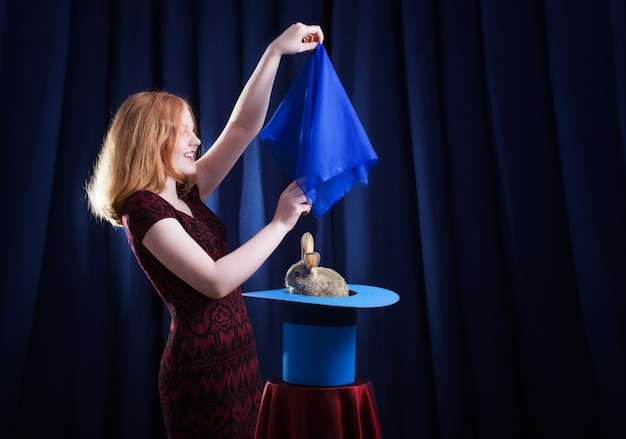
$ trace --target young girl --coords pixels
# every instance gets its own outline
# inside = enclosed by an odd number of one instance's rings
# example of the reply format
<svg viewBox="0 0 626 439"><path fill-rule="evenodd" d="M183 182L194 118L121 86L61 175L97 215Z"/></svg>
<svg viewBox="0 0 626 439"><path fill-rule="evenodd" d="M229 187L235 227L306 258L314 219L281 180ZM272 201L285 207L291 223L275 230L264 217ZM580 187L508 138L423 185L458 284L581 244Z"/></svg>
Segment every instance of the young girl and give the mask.
<svg viewBox="0 0 626 439"><path fill-rule="evenodd" d="M302 215L309 213L310 205L298 186L292 182L280 196L273 219L251 239L231 253L227 252L225 226L203 203L222 181L262 127L267 113L272 87L282 55L312 50L324 40L320 27L295 23L268 46L242 92L222 133L208 151L196 161L195 156L200 143L192 110L184 99L165 92L147 91L130 96L120 107L111 124L87 187L90 209L95 216L125 229L129 244L141 267L167 306L171 315L170 331L161 362L158 384L164 421L170 438L253 438L262 386L254 338L240 287L268 258Z"/></svg>

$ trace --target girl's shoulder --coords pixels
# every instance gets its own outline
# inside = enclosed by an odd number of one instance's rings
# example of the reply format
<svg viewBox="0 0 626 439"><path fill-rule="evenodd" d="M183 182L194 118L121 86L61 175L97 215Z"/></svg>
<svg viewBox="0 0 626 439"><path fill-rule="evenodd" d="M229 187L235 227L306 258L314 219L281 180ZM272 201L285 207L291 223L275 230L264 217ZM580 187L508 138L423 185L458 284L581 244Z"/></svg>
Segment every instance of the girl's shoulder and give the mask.
<svg viewBox="0 0 626 439"><path fill-rule="evenodd" d="M149 191L142 190L134 193L126 201L123 218L123 223L125 227L130 233L134 237L140 242L149 228L157 222L166 218L176 218L176 212L172 205L157 194Z"/></svg>

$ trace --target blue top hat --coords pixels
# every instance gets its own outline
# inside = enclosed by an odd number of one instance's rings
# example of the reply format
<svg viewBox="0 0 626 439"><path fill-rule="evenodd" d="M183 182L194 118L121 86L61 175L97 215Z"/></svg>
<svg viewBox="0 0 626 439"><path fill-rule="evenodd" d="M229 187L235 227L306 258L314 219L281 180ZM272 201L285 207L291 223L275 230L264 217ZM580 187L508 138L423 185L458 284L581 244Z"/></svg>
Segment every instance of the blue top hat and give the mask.
<svg viewBox="0 0 626 439"><path fill-rule="evenodd" d="M356 337L356 311L360 308L376 308L388 306L397 302L400 297L394 292L378 287L365 285L349 284L350 295L345 297L319 297L291 294L287 288L244 293L246 297L283 301L285 308L283 327L283 343L282 380L294 384L325 387L346 385L355 382Z"/></svg>

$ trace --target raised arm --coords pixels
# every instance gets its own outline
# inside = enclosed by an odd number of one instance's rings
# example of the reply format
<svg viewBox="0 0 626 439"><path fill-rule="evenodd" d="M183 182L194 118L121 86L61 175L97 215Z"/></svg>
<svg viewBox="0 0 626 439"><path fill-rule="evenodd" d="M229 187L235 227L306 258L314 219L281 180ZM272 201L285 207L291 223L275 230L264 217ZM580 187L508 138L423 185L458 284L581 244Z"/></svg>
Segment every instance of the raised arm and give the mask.
<svg viewBox="0 0 626 439"><path fill-rule="evenodd" d="M208 151L197 161L197 182L202 200L206 199L219 185L251 142L261 129L266 117L273 85L282 55L293 54L313 50L319 43L323 42L323 34L319 26L296 23L288 28L267 47L255 69L243 89L235 105L231 115L224 129L218 138Z"/></svg>

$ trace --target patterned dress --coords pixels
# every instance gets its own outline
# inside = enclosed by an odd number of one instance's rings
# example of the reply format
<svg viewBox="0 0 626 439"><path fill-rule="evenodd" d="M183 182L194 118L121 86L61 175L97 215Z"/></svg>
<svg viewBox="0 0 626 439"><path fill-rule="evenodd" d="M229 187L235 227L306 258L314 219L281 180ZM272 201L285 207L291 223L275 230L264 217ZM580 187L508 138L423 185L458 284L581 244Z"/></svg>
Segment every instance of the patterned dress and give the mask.
<svg viewBox="0 0 626 439"><path fill-rule="evenodd" d="M226 227L204 204L199 197L198 189L195 185L184 200L191 209L193 217L179 211L158 195L145 191L136 192L128 200L123 221L130 246L141 267L167 306L171 315L170 333L162 356L158 384L162 410L169 438L253 438L262 390L262 385L253 333L240 288L219 300L208 298L191 287L164 267L141 243L146 232L156 222L165 218L176 218L191 237L215 260L227 254Z"/></svg>

